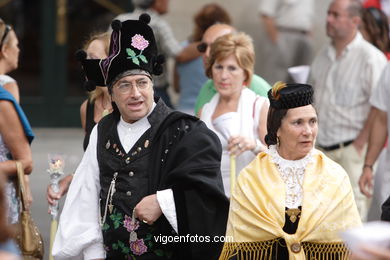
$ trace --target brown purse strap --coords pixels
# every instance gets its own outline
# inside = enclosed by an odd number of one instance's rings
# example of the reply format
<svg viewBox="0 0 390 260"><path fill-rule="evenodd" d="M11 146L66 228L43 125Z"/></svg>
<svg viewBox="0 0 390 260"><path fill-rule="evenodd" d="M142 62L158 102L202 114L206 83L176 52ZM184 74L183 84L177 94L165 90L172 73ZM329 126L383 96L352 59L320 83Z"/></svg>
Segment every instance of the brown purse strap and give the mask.
<svg viewBox="0 0 390 260"><path fill-rule="evenodd" d="M27 210L26 204L27 206L26 198L25 189L24 172L22 164L20 161L16 161L17 175L19 190L19 195L21 200L22 208L23 212Z"/></svg>

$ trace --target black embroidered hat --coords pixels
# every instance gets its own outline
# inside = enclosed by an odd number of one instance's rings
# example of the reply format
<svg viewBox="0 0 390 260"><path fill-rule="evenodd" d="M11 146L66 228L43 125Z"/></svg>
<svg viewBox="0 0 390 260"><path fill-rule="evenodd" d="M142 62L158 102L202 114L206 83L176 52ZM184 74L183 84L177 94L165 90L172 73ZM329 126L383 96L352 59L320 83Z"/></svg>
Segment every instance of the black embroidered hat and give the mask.
<svg viewBox="0 0 390 260"><path fill-rule="evenodd" d="M299 107L308 105L313 103L313 95L314 91L311 85L305 84L297 84L288 84L278 92L277 97L274 97L272 93L272 88L268 92L268 97L270 101L270 106L276 109L287 109Z"/></svg>
<svg viewBox="0 0 390 260"><path fill-rule="evenodd" d="M113 81L116 77L124 72L131 70L141 70L145 71L149 74L160 75L162 72L162 65L165 60L163 56L157 54L157 47L153 31L148 24L151 18L148 14L141 14L138 20L130 20L124 21L114 20L111 25L113 30L110 41L109 56L105 59L86 59L87 54L83 51L79 51L76 55L82 64L87 79L86 86L88 90L93 90L96 85L101 86L112 86Z"/></svg>

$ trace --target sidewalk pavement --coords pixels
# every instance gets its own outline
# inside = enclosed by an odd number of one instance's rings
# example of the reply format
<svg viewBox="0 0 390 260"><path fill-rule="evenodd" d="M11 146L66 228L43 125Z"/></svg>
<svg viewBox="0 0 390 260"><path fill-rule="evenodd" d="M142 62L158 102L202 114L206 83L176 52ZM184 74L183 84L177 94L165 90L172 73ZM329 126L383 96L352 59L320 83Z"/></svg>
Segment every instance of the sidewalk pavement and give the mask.
<svg viewBox="0 0 390 260"><path fill-rule="evenodd" d="M73 173L81 160L83 153L82 143L83 145L84 131L80 128L34 128L35 138L32 144L32 151L34 167L30 179L31 187L33 195L32 215L35 222L39 228L45 243L45 260L48 259L50 226L51 219L48 213L48 206L46 198L46 189L49 182L49 174L47 173L48 165L48 153L60 153L65 155L65 168L64 170L66 174ZM61 200L61 206L64 202L64 199Z"/></svg>

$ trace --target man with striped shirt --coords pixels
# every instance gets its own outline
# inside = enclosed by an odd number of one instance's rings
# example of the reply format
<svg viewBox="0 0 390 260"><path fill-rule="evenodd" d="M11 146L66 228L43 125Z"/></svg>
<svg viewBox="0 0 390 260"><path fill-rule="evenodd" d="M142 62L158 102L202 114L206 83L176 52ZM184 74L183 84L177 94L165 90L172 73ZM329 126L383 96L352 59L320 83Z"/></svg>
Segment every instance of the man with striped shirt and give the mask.
<svg viewBox="0 0 390 260"><path fill-rule="evenodd" d="M374 115L369 102L370 97L386 64L386 59L382 52L363 39L358 30L360 22L360 13L361 5L359 0L332 0L328 10L326 30L331 42L324 47L319 53L312 64L309 82L313 85L315 92L315 103L319 117L319 131L317 139L317 145L322 150L332 159L342 165L349 175L354 192L355 199L363 221L367 218L368 200L360 193L358 182L364 163L364 157L366 152L369 127Z"/></svg>

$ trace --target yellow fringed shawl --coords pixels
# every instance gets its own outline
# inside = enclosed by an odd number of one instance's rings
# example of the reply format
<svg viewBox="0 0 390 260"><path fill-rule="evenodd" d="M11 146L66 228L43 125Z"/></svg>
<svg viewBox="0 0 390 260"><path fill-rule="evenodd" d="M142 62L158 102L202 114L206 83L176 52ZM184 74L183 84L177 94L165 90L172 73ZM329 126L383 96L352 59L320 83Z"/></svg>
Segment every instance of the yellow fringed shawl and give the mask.
<svg viewBox="0 0 390 260"><path fill-rule="evenodd" d="M313 154L315 162L309 163L305 172L303 187L302 211L296 234L288 234L283 231L285 220L285 185L276 166L271 160L270 155L261 153L240 173L232 196L226 235L230 242L226 242L219 260L224 260L236 255L240 259L272 259L272 246L281 238L285 239L289 253L289 260L302 260L309 256L316 259L333 259L329 256L336 253L339 259L347 259L348 252L339 236L340 232L352 227L361 226L361 221L355 203L351 186L348 176L341 166L332 161L319 151L315 150ZM302 248L299 252L294 253L290 247L295 244Z"/></svg>

